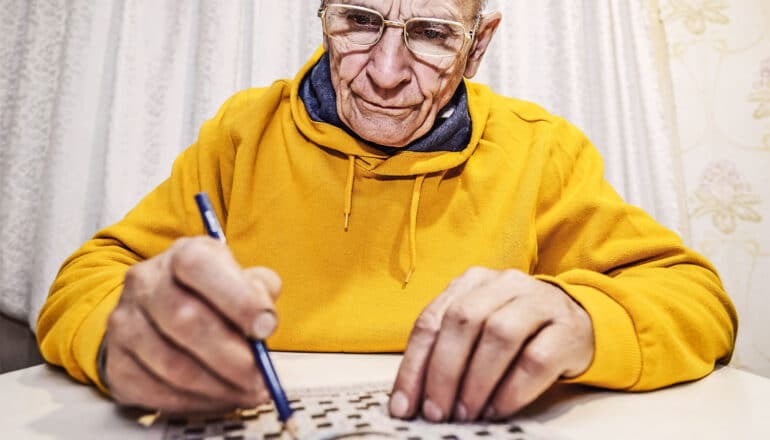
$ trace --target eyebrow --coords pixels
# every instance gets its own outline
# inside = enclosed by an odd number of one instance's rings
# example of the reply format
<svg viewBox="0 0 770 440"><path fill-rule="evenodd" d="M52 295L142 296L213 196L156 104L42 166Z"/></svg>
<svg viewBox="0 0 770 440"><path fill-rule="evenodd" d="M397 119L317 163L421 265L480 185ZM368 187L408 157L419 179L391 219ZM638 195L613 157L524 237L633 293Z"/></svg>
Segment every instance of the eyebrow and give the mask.
<svg viewBox="0 0 770 440"><path fill-rule="evenodd" d="M423 2L417 1L415 6L413 4L412 9L418 13L414 17L427 18L435 18L453 21L463 22L465 16L463 8L458 8L451 4L454 2L447 2L447 1L439 3L435 2Z"/></svg>
<svg viewBox="0 0 770 440"><path fill-rule="evenodd" d="M422 10L418 10L416 17L423 18L436 18L445 20L462 22L463 18L462 16L459 17L454 15L450 9L446 8L438 8L435 7L431 8L426 8Z"/></svg>
<svg viewBox="0 0 770 440"><path fill-rule="evenodd" d="M369 4L365 1L359 0L336 0L329 3L335 3L353 6L357 6L377 11L382 15L385 16L385 12L380 9L375 5Z"/></svg>
<svg viewBox="0 0 770 440"><path fill-rule="evenodd" d="M398 18L401 20L406 20L410 18L435 18L460 22L462 23L464 18L461 11L452 11L451 8L444 6L434 6L423 6L423 9L418 8L418 13L412 17ZM363 7L377 11L387 19L392 19L386 15L385 11L378 8L378 5L371 4L364 0L337 0L330 3L335 3ZM460 16L459 17L453 14L453 12L459 12Z"/></svg>

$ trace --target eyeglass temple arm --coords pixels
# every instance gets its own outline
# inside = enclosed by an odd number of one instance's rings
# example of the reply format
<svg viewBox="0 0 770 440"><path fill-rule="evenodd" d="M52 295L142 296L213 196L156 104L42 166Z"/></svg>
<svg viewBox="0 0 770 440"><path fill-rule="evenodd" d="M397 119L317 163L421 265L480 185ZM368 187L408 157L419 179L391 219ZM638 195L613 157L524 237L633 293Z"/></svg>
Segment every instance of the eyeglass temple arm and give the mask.
<svg viewBox="0 0 770 440"><path fill-rule="evenodd" d="M476 16L475 18L475 22L473 28L470 30L469 35L472 41L475 37L477 32L478 32L478 28L480 24L481 19L483 15L480 11Z"/></svg>

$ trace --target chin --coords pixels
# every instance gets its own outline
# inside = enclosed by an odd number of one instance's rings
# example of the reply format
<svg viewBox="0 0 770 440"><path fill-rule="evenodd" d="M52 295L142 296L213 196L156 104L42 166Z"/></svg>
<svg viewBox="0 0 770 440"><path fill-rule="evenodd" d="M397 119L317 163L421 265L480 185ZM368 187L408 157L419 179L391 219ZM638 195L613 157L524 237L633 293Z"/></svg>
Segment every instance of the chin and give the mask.
<svg viewBox="0 0 770 440"><path fill-rule="evenodd" d="M410 138L404 138L391 135L394 134L403 135L403 129L397 129L359 130L353 129L353 131L366 141L387 147L396 148L402 148L409 144L413 140Z"/></svg>
<svg viewBox="0 0 770 440"><path fill-rule="evenodd" d="M383 146L397 148L403 148L423 134L418 133L420 127L410 127L401 120L395 120L387 118L370 118L363 118L363 121L353 119L349 125L353 132L365 140Z"/></svg>
<svg viewBox="0 0 770 440"><path fill-rule="evenodd" d="M421 112L414 108L394 109L377 108L367 103L356 100L347 107L342 107L340 117L345 124L355 133L364 140L383 146L394 148L402 148L421 136L424 123Z"/></svg>

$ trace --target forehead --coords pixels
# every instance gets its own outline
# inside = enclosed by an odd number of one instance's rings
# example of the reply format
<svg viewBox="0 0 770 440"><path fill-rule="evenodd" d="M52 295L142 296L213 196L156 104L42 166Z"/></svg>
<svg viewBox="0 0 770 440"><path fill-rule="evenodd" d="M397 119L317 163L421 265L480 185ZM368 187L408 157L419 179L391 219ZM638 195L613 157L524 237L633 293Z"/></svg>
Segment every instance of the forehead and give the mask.
<svg viewBox="0 0 770 440"><path fill-rule="evenodd" d="M425 17L440 18L452 20L462 20L472 14L473 6L477 0L330 0L326 3L337 3L361 6L373 9L378 11L390 19L406 19L414 17ZM398 15L396 18L394 14Z"/></svg>

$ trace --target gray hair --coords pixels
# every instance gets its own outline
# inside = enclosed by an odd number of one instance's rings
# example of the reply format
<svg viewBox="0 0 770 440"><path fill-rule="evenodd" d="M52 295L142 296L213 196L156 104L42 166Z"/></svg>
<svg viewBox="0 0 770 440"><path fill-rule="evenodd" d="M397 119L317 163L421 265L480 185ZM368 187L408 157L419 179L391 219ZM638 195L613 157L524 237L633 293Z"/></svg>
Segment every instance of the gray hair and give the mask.
<svg viewBox="0 0 770 440"><path fill-rule="evenodd" d="M478 6L476 13L481 14L487 6L488 0L473 0L477 2ZM327 0L321 0L321 8L325 4Z"/></svg>

